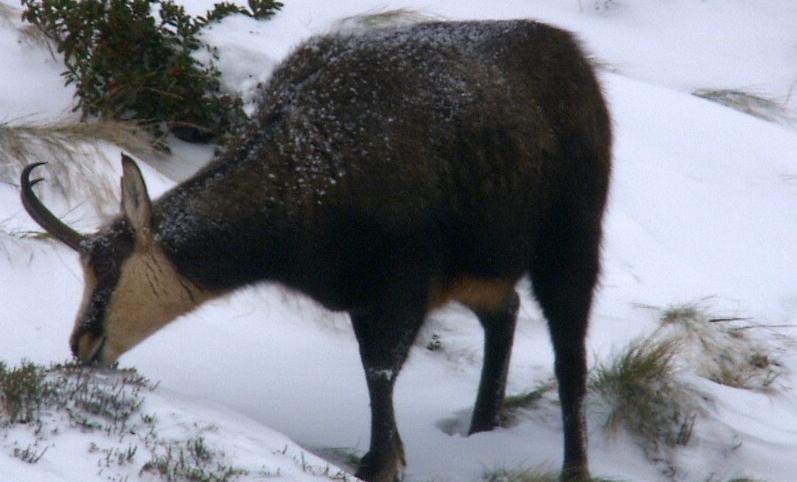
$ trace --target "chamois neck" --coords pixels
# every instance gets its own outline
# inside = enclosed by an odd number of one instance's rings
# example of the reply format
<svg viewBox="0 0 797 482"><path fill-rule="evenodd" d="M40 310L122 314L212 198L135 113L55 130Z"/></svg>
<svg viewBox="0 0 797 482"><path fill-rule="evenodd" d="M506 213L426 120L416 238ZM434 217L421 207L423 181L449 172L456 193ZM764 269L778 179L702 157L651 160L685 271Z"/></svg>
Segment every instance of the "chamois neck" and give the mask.
<svg viewBox="0 0 797 482"><path fill-rule="evenodd" d="M278 189L255 167L248 167L240 163L221 159L214 162L188 181L168 192L153 205L153 228L156 240L179 273L204 290L221 293L228 292L249 284L276 278L293 264L298 254L293 240L296 236L279 197Z"/></svg>

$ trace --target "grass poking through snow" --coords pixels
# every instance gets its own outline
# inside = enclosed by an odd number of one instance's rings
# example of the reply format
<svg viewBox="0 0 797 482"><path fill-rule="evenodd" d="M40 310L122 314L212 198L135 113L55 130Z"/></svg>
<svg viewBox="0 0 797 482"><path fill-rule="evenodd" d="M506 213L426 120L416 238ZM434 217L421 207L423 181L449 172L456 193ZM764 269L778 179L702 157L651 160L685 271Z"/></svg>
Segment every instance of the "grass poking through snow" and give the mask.
<svg viewBox="0 0 797 482"><path fill-rule="evenodd" d="M501 468L501 469L486 471L477 482L560 482L559 473L541 469L517 469L513 470ZM613 482L612 480L601 478L590 478L588 479L582 479L571 481L574 482Z"/></svg>
<svg viewBox="0 0 797 482"><path fill-rule="evenodd" d="M677 367L675 361L679 348L676 340L659 340L648 338L633 341L611 360L596 367L590 381L590 389L602 398L607 407L605 426L609 431L626 430L634 436L648 456L655 460L661 460L671 448L688 443L695 420L700 410L695 393L677 377Z"/></svg>
<svg viewBox="0 0 797 482"><path fill-rule="evenodd" d="M777 381L782 372L783 368L778 360L778 337L764 327L753 324L747 319L736 317L711 317L696 304L689 304L672 307L662 312L660 335L666 338L681 340L684 363L700 376L720 384L736 388L760 392L771 392L777 390ZM768 334L772 339L764 339L758 334Z"/></svg>
<svg viewBox="0 0 797 482"><path fill-rule="evenodd" d="M546 394L556 389L557 383L552 379L546 382L541 383L535 388L526 392L505 397L499 417L501 427L508 428L516 425L522 417L521 412L525 410L530 410L534 408Z"/></svg>
<svg viewBox="0 0 797 482"><path fill-rule="evenodd" d="M674 306L661 311L659 326L650 336L635 340L608 360L597 363L590 377L589 389L598 396L600 409L606 411L605 428L612 434L622 429L633 436L648 458L661 465L665 474L676 474L677 470L674 454L678 447L688 445L695 423L709 410L708 399L697 386L694 375L733 388L761 392L772 392L783 368L777 359L782 338L742 317L710 317L699 303ZM754 480L742 478L730 482Z"/></svg>

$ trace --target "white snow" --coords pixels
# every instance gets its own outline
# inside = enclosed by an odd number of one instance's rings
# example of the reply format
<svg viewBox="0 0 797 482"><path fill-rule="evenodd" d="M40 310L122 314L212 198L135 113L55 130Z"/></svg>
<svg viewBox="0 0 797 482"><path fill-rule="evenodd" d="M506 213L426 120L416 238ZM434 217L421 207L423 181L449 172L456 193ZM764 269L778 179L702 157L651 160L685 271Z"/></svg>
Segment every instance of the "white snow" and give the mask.
<svg viewBox="0 0 797 482"><path fill-rule="evenodd" d="M674 474L663 474L663 465L649 461L630 435L605 433L599 403L590 403L590 461L593 475L617 480L698 482L725 481L742 475L769 482L791 482L797 472L797 361L793 346L797 331L797 133L789 122L768 122L691 95L697 89L737 89L771 98L793 111L797 103L792 93L797 77L797 4L791 0L738 1L734 0L568 0L533 2L526 0L354 0L350 1L284 0L285 6L271 21L259 22L243 17L228 18L204 34L218 49L226 87L249 94L302 39L347 25L353 15L403 8L436 19L534 18L573 30L605 68L600 72L616 128L615 160L604 247L604 270L593 313L589 342L591 364L606 359L633 338L654 332L662 308L694 302L716 317L745 317L787 338L762 335L783 370L772 393L758 393L722 386L690 374L683 376L707 397L706 413L697 418L689 444L674 451ZM264 480L274 476L302 482L327 478L338 469L306 451L328 454L330 448L352 449L361 455L368 447L369 423L367 390L354 338L346 317L327 312L306 299L275 286L262 286L216 301L171 324L121 358L121 367L132 367L160 385L146 396L142 411L156 413L165 437L186 438L201 434L233 463L251 470L237 480ZM398 423L407 453L407 481L473 481L486 470L542 467L557 471L561 461L561 426L555 396L550 395L517 426L468 437L463 435L478 383L482 339L479 325L465 309L453 307L433 314L398 378L395 396ZM0 360L13 367L23 359L41 363L62 362L70 357L67 340L82 292L81 268L72 251L52 241L20 236L35 227L18 202L16 169L7 169L0 185ZM63 87L60 60L44 45L21 33L20 7L11 0L0 1L0 53L0 122L15 125L72 119L72 89ZM138 480L140 465L102 470L88 447L113 441L66 426L46 439L48 449L40 461L31 465L12 456L13 448L29 444L30 431L23 427L0 430L0 482ZM521 282L523 297L507 392L527 391L552 378L552 355L544 322ZM101 142L82 151L78 186L90 186L96 176L115 189L120 148ZM194 161L184 170L154 164L144 172L151 194L157 195L209 158L210 150L174 142L174 158ZM81 229L90 230L100 217L86 190L63 195L44 189L46 202ZM205 13L212 0L181 0L192 14ZM438 334L444 350L424 349L432 334ZM108 210L116 209L117 201L107 200ZM19 160L2 159L13 167Z"/></svg>

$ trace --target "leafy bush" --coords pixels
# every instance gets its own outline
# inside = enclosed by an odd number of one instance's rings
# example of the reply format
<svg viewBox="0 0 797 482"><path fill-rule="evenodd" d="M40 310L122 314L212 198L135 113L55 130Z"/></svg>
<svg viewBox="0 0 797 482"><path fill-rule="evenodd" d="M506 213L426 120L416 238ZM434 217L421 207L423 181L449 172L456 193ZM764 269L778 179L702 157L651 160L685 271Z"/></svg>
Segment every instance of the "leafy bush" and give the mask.
<svg viewBox="0 0 797 482"><path fill-rule="evenodd" d="M182 140L203 142L230 132L244 118L240 98L221 90L220 73L214 65L204 66L194 58L193 53L204 47L211 50L212 59L216 54L199 39L200 30L209 23L234 13L242 13L257 18L269 18L283 5L272 0L249 0L249 10L227 3L220 3L203 17L192 17L171 0L21 0L24 7L23 19L38 27L57 45L57 50L63 55L67 70L63 74L67 85L73 84L76 89L77 104L74 110L80 110L83 119L93 117L118 120L133 120L148 127L156 136L162 136L166 128Z"/></svg>

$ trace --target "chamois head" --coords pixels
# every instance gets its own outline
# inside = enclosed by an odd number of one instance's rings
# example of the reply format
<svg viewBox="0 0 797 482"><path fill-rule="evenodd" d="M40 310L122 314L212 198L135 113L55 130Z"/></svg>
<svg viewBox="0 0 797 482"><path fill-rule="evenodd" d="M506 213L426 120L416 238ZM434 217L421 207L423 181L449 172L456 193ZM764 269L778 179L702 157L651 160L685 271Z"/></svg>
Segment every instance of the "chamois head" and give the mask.
<svg viewBox="0 0 797 482"><path fill-rule="evenodd" d="M122 354L178 316L194 308L202 297L200 291L191 283L179 274L157 244L151 225L151 202L140 169L131 158L122 154L123 175L121 182L122 214L95 234L83 236L65 224L49 211L34 194L32 187L43 179L30 179L31 171L44 163L31 164L24 169L21 176L21 196L24 207L34 220L48 233L79 253L84 272L84 296L70 339L71 351L82 363L110 365Z"/></svg>

